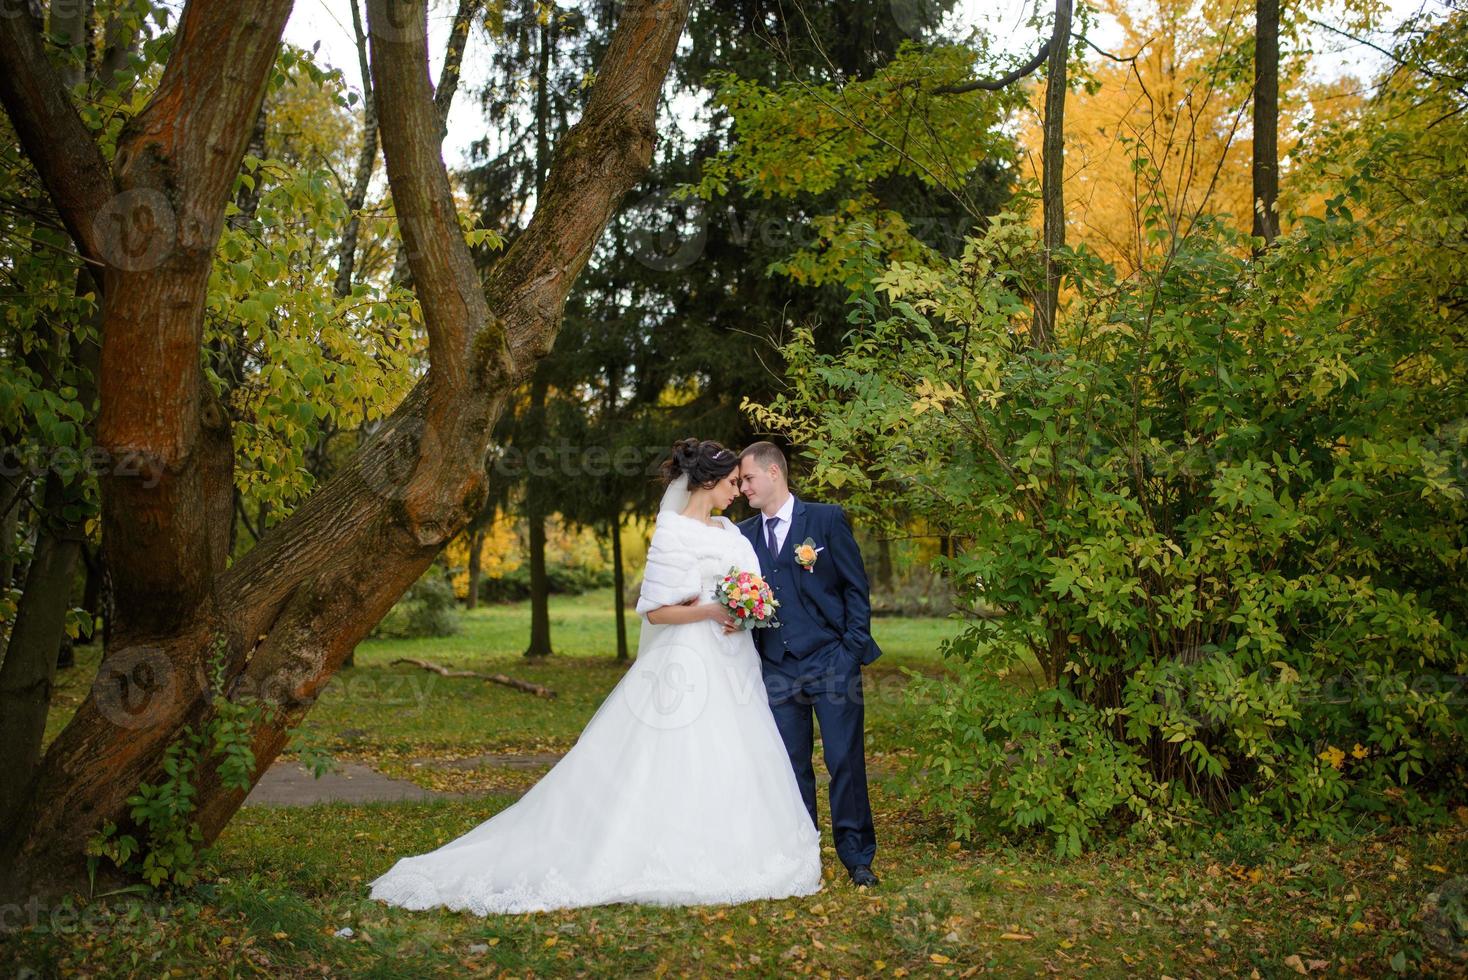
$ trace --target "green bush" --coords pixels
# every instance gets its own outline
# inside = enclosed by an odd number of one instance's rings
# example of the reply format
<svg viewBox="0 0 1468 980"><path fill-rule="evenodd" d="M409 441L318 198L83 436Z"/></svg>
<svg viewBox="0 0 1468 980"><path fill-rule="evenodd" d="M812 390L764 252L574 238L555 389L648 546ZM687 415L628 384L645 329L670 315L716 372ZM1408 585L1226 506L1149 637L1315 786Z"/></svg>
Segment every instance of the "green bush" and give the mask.
<svg viewBox="0 0 1468 980"><path fill-rule="evenodd" d="M874 521L895 510L964 542L959 557L937 561L953 579L961 608L992 607L944 651L954 662L954 679L914 679L913 696L927 705L924 798L966 838L986 826L1048 833L1058 851L1072 855L1123 823L1140 832L1194 825L1227 810L1229 822L1326 835L1363 816L1411 820L1436 812L1463 784L1468 536L1462 469L1468 430L1464 276L1445 275L1430 237L1405 258L1393 215L1354 216L1375 201L1371 180L1342 179L1323 217L1303 218L1270 250L1251 258L1251 241L1207 219L1185 236L1150 225L1159 256L1127 280L1083 250L1066 255L1072 294L1054 344L1032 344L1027 283L1038 282L1036 234L1018 215L1002 215L946 265L895 264L856 303L844 351L821 353L805 330L787 348L789 391L753 412L760 427L787 432L811 456L815 479ZM1427 227L1459 243L1465 226L1454 218ZM1397 149L1384 140L1362 151L1388 156ZM1431 193L1450 195L1450 173Z"/></svg>
<svg viewBox="0 0 1468 980"><path fill-rule="evenodd" d="M456 634L460 629L455 595L441 568L434 564L407 591L382 619L372 633L373 637L390 638L413 638L446 636Z"/></svg>
<svg viewBox="0 0 1468 980"><path fill-rule="evenodd" d="M558 595L580 595L592 590L611 586L614 581L612 569L596 569L586 566L563 566L553 565L547 567L547 578L550 593ZM480 583L479 593L482 601L494 603L507 603L529 600L531 593L529 567L522 566L502 576L483 579Z"/></svg>
<svg viewBox="0 0 1468 980"><path fill-rule="evenodd" d="M930 568L920 567L895 576L889 584L872 583L869 591L873 617L889 616L900 617L945 616L955 612L954 596L946 581Z"/></svg>

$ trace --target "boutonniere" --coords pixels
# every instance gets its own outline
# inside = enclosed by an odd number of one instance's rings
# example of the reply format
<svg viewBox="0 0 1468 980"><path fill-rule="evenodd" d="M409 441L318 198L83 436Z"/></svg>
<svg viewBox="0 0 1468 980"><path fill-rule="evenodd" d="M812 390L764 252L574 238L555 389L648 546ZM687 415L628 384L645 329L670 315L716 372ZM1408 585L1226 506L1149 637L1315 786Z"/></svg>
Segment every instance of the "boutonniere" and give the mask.
<svg viewBox="0 0 1468 980"><path fill-rule="evenodd" d="M813 572L813 568L819 552L823 551L825 547L817 547L812 538L808 537L794 549L796 563L809 572Z"/></svg>

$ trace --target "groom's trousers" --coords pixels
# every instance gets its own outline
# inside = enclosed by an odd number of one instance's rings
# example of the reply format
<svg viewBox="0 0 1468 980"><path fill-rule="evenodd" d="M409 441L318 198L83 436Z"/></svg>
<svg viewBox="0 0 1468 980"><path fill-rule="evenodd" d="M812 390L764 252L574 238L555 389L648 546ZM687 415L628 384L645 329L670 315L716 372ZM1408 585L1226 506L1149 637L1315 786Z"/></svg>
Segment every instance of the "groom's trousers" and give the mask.
<svg viewBox="0 0 1468 980"><path fill-rule="evenodd" d="M812 759L814 743L814 721L819 721L825 763L830 774L829 797L833 835L838 857L848 869L872 863L877 846L868 794L864 747L864 699L859 659L838 643L802 658L785 657L777 664L761 657L764 681L772 711L813 823L818 827L816 783Z"/></svg>

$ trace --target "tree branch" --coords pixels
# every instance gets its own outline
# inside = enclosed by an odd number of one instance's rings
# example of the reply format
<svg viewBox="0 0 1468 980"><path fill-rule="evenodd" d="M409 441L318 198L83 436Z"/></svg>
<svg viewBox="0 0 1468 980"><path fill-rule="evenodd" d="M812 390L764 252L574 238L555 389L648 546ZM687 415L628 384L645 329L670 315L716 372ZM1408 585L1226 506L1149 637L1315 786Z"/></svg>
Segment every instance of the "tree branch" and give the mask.
<svg viewBox="0 0 1468 980"><path fill-rule="evenodd" d="M1047 346L1055 335L1061 272L1057 253L1065 246L1064 176L1064 113L1066 104L1068 56L1071 34L1072 0L1055 0L1055 17L1047 71L1043 121L1042 174L1042 196L1045 282L1044 291L1036 307L1033 323L1037 344Z"/></svg>
<svg viewBox="0 0 1468 980"><path fill-rule="evenodd" d="M350 216L337 252L338 269L333 292L338 297L346 297L351 291L361 219L360 212L363 206L376 159L378 147L378 122L375 96L372 83L367 38L362 22L361 8L358 0L350 0L350 5L364 98L363 133L363 145L357 159L353 183L347 201Z"/></svg>
<svg viewBox="0 0 1468 980"><path fill-rule="evenodd" d="M934 94L962 94L973 91L998 91L1003 89L1036 71L1048 59L1051 46L1054 38L1045 41L1037 52L1029 61L1010 72L998 78L971 81L963 84L940 87L934 90Z"/></svg>
<svg viewBox="0 0 1468 980"><path fill-rule="evenodd" d="M441 121L429 76L426 0L369 0L368 11L373 86L378 102L379 127L394 206L429 340L431 399L440 403L465 387L468 375L468 343L473 327L488 320L485 301L474 265L458 224L457 212L440 148Z"/></svg>
<svg viewBox="0 0 1468 980"><path fill-rule="evenodd" d="M483 0L460 0L451 29L438 82L434 89L433 102L439 117L438 144L440 148L447 131L447 120L461 75L461 65L474 15L483 4ZM407 244L399 240L394 256L391 278L393 285L406 284L410 277Z"/></svg>
<svg viewBox="0 0 1468 980"><path fill-rule="evenodd" d="M460 0L451 28L438 83L434 92L434 103L441 121L440 142L447 132L447 118L460 81L462 61L467 44L473 17L481 7L484 0Z"/></svg>
<svg viewBox="0 0 1468 980"><path fill-rule="evenodd" d="M102 265L96 218L113 194L112 176L95 142L81 120L45 50L39 33L31 19L28 0L0 0L0 97L28 159L36 169L67 230L85 261Z"/></svg>
<svg viewBox="0 0 1468 980"><path fill-rule="evenodd" d="M501 673L488 674L472 671L447 668L434 662L416 658L398 658L393 661L393 665L402 664L410 664L448 678L471 678L489 681L544 698L553 699L558 696L554 690L541 685L513 678Z"/></svg>
<svg viewBox="0 0 1468 980"><path fill-rule="evenodd" d="M1104 57L1116 63L1135 65L1138 58L1147 45L1151 43L1152 38L1150 37L1139 45L1137 52L1130 56L1122 56L1107 51L1096 44L1087 37L1081 38L1087 46Z"/></svg>
<svg viewBox="0 0 1468 980"><path fill-rule="evenodd" d="M1368 39L1357 36L1342 29L1307 16L1306 21L1312 25L1328 31L1353 42L1367 47L1384 56L1399 67L1413 70L1435 80L1446 81L1461 85L1468 83L1468 77L1458 76L1437 71L1425 65L1404 60L1398 53L1383 47Z"/></svg>

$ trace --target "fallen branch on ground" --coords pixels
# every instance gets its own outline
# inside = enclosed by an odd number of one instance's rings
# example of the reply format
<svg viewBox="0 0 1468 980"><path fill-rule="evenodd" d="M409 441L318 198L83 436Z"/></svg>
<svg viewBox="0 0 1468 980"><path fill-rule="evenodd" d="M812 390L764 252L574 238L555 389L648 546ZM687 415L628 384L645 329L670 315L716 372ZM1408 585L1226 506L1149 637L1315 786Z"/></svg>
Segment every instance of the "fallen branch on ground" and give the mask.
<svg viewBox="0 0 1468 980"><path fill-rule="evenodd" d="M552 699L556 697L556 692L541 685L512 678L503 674L487 674L471 671L450 669L432 662L413 658L400 658L393 661L393 665L405 663L420 667L446 677L463 677L480 679L503 685L541 697Z"/></svg>

